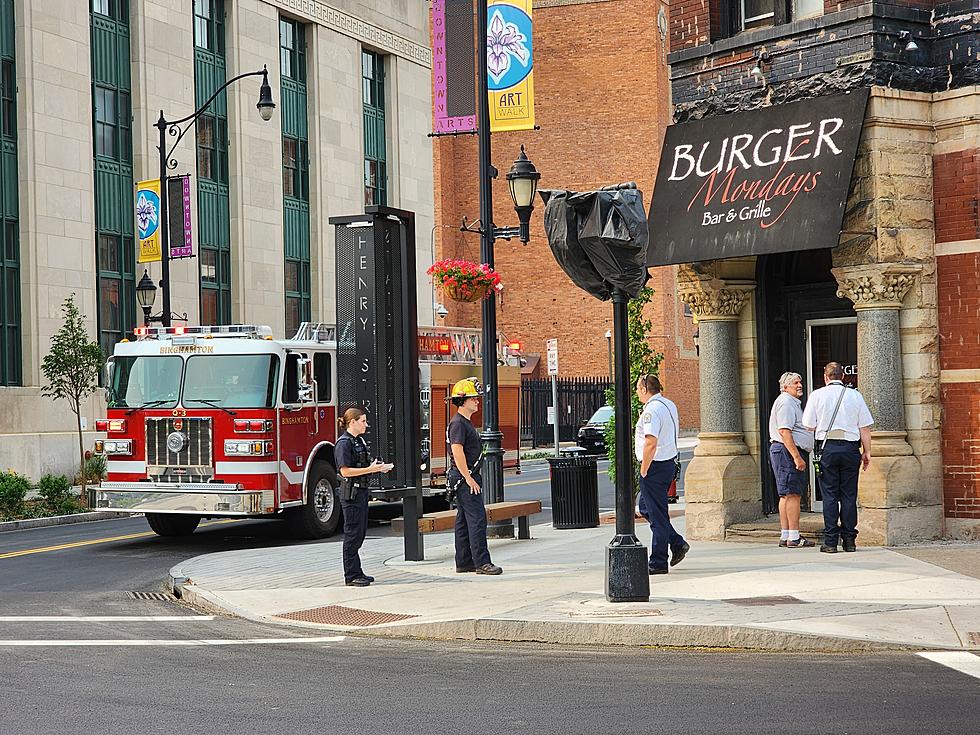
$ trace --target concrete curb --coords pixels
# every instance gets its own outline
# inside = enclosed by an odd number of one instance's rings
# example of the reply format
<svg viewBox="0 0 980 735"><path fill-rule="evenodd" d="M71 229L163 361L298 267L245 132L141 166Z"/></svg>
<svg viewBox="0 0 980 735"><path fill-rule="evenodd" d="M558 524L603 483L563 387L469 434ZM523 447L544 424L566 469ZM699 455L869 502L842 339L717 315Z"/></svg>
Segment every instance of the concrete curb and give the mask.
<svg viewBox="0 0 980 735"><path fill-rule="evenodd" d="M112 511L92 511L69 515L19 520L15 521L0 522L0 532L73 524L118 518L133 515L126 513L119 513Z"/></svg>
<svg viewBox="0 0 980 735"><path fill-rule="evenodd" d="M935 647L884 642L835 636L809 635L744 626L710 625L652 625L611 623L550 621L530 621L484 618L395 625L369 628L352 628L280 619L273 616L260 616L230 604L214 593L201 588L172 570L168 578L168 587L183 601L198 608L224 615L230 614L258 623L293 628L339 631L349 635L379 638L540 643L557 645L647 647L746 650L766 652L862 653L930 649Z"/></svg>

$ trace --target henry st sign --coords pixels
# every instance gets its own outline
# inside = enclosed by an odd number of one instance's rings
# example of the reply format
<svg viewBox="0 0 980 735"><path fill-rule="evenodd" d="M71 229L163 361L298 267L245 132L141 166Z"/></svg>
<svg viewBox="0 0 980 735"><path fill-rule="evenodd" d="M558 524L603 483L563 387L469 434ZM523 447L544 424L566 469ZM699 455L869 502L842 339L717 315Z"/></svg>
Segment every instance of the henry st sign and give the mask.
<svg viewBox="0 0 980 735"><path fill-rule="evenodd" d="M673 125L667 129L649 219L651 242L647 253L650 266L836 246L868 97L867 89L844 95L825 97Z"/></svg>

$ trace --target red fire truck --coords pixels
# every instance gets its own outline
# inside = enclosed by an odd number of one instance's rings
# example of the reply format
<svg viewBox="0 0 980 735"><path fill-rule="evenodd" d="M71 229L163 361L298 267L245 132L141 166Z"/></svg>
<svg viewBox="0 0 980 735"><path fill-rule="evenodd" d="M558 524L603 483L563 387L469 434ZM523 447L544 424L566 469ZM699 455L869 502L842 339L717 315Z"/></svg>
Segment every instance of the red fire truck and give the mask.
<svg viewBox="0 0 980 735"><path fill-rule="evenodd" d="M118 342L106 368L107 418L96 422L96 429L107 436L96 443L96 451L106 455L108 477L97 493L98 508L145 515L151 528L162 537L192 534L203 517L273 517L285 519L296 538L324 538L336 532L341 516L333 451L337 430L336 332L332 325L304 324L293 339L275 340L267 326L140 327L135 340ZM505 421L505 446L517 442L516 400L514 422ZM438 502L445 490L424 482L423 496ZM443 441L431 441L434 450Z"/></svg>

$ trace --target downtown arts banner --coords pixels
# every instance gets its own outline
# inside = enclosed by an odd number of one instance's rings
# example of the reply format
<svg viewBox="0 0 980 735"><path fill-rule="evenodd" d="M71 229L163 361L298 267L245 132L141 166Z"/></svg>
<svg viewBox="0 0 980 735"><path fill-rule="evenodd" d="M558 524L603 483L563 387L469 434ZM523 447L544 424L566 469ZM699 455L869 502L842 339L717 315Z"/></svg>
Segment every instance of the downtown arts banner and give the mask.
<svg viewBox="0 0 980 735"><path fill-rule="evenodd" d="M491 0L488 4L487 81L491 131L496 132L534 129L533 44L532 0ZM434 133L438 135L475 132L478 126L476 107L477 83L473 0L432 0Z"/></svg>
<svg viewBox="0 0 980 735"><path fill-rule="evenodd" d="M862 89L849 94L819 98L673 125L667 128L649 218L650 243L647 264L654 266L781 252L832 247L838 244L848 190L870 90Z"/></svg>

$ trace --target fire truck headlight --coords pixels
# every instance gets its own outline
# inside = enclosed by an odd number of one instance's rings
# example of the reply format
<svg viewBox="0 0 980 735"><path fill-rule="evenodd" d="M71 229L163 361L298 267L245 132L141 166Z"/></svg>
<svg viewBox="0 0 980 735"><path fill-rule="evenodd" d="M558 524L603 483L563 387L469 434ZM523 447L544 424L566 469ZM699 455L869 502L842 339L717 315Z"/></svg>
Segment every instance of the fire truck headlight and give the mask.
<svg viewBox="0 0 980 735"><path fill-rule="evenodd" d="M127 455L132 453L132 440L107 440L103 442L103 450L106 455Z"/></svg>
<svg viewBox="0 0 980 735"><path fill-rule="evenodd" d="M224 446L226 455L252 455L252 442L243 442L235 440L226 440Z"/></svg>

